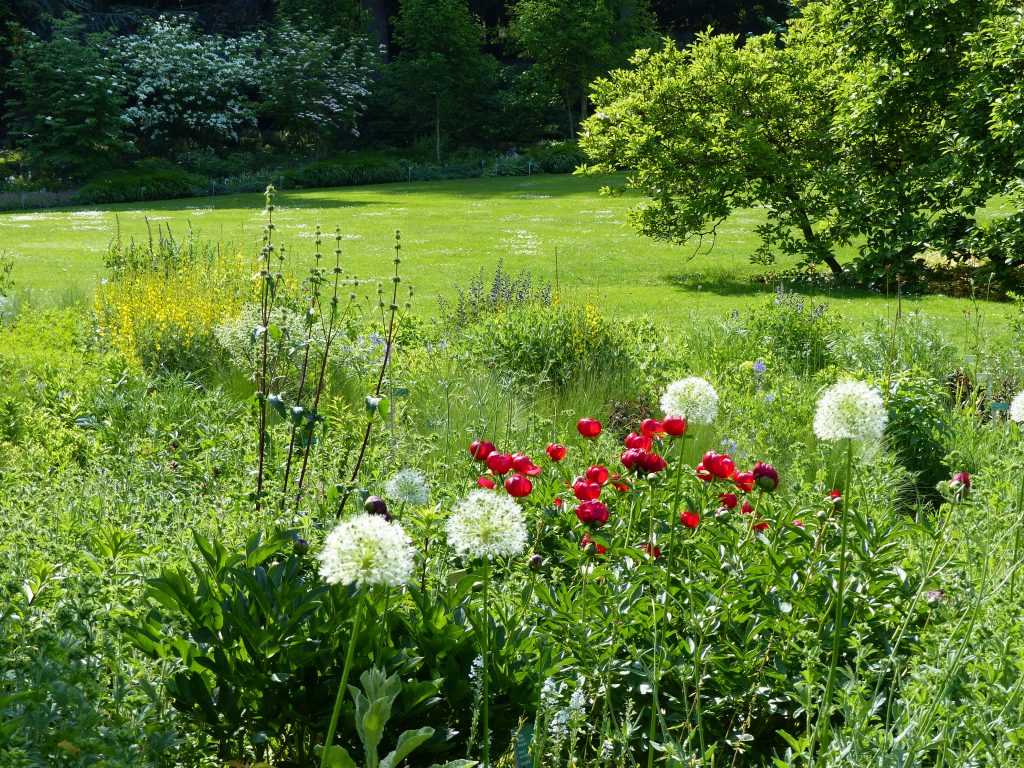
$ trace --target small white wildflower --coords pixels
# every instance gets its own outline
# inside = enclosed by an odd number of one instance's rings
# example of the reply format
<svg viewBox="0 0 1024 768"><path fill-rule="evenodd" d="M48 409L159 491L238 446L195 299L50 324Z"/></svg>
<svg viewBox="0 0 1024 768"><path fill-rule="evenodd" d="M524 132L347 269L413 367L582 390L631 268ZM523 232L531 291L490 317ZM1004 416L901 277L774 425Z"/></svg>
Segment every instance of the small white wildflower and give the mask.
<svg viewBox="0 0 1024 768"><path fill-rule="evenodd" d="M517 503L509 497L483 488L472 492L458 504L446 523L448 542L457 555L469 559L481 557L511 556L520 553L527 545L527 529L522 511Z"/></svg>
<svg viewBox="0 0 1024 768"><path fill-rule="evenodd" d="M666 416L685 417L689 423L696 425L710 425L717 417L719 397L713 386L705 379L698 377L688 377L669 384L660 400L661 408Z"/></svg>
<svg viewBox="0 0 1024 768"><path fill-rule="evenodd" d="M847 439L859 441L876 442L883 436L887 420L887 414L882 397L878 390L861 381L850 380L837 383L824 392L819 400L813 424L815 433L820 440L834 441Z"/></svg>
<svg viewBox="0 0 1024 768"><path fill-rule="evenodd" d="M427 504L429 500L429 486L425 475L416 469L405 468L394 474L385 485L385 495L393 501L416 506L421 506Z"/></svg>
<svg viewBox="0 0 1024 768"><path fill-rule="evenodd" d="M407 582L413 570L414 562L414 552L409 538L398 522L389 522L379 515L361 514L339 523L327 537L319 555L321 575L328 584L346 584L399 586Z"/></svg>
<svg viewBox="0 0 1024 768"><path fill-rule="evenodd" d="M1016 395L1012 401L1009 410L1009 416L1013 421L1024 424L1024 391L1022 391Z"/></svg>

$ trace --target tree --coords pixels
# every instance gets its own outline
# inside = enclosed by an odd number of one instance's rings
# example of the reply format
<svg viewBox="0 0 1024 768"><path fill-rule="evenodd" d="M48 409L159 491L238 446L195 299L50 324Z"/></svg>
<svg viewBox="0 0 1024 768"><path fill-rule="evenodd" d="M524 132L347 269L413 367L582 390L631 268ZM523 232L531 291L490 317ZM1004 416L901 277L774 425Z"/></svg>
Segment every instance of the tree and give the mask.
<svg viewBox="0 0 1024 768"><path fill-rule="evenodd" d="M76 18L55 22L51 39L44 40L26 31L13 53L8 86L13 94L7 104L6 120L13 144L25 151L27 165L55 178L77 178L92 170L116 163L130 149L122 115L123 101L115 86L114 70L102 52L106 36L85 33Z"/></svg>
<svg viewBox="0 0 1024 768"><path fill-rule="evenodd" d="M401 50L389 68L388 77L413 126L420 122L423 115L431 115L435 144L435 158L440 161L442 125L442 115L459 115L464 121L467 111L484 91L483 85L493 78L496 61L481 52L482 28L470 13L466 0L402 0L395 24L394 38Z"/></svg>
<svg viewBox="0 0 1024 768"><path fill-rule="evenodd" d="M633 58L631 69L617 71L593 84L594 115L587 120L580 144L598 171L629 170L628 185L645 193L651 200L631 212L631 221L643 234L680 243L713 235L718 224L737 208L763 205L769 220L757 229L762 238L761 256L768 257L774 249L801 256L808 263L825 262L835 274L843 270L831 251L841 236L834 232L831 216L832 173L837 155L828 133L832 111L832 75L819 50L796 44L779 47L774 34L748 38L743 46L735 35L713 35L709 30L683 51L668 42L660 52L641 51Z"/></svg>
<svg viewBox="0 0 1024 768"><path fill-rule="evenodd" d="M637 48L654 42L652 34L654 21L645 0L519 0L513 8L512 35L522 50L557 88L566 112L569 138L575 138L578 124L587 116L589 84L596 78L625 63Z"/></svg>

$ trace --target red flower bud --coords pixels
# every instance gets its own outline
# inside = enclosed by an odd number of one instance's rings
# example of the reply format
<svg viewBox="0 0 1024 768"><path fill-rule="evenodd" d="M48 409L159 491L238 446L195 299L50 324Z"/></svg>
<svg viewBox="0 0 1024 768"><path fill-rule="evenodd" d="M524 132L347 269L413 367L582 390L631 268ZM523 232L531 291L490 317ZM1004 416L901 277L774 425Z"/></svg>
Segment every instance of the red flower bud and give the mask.
<svg viewBox="0 0 1024 768"><path fill-rule="evenodd" d="M572 486L574 495L582 501L589 501L599 498L601 491L601 485L582 478L577 478Z"/></svg>
<svg viewBox="0 0 1024 768"><path fill-rule="evenodd" d="M654 560L660 559L662 554L659 547L648 542L641 547L647 556Z"/></svg>
<svg viewBox="0 0 1024 768"><path fill-rule="evenodd" d="M686 433L688 424L686 419L678 416L669 416L661 423L666 434L675 437L683 436Z"/></svg>
<svg viewBox="0 0 1024 768"><path fill-rule="evenodd" d="M739 490L748 493L752 492L755 485L754 473L747 471L745 472L739 472L735 473L732 479Z"/></svg>
<svg viewBox="0 0 1024 768"><path fill-rule="evenodd" d="M756 462L752 472L755 483L760 490L766 492L772 492L776 490L779 484L779 476L777 471L772 465L760 462Z"/></svg>
<svg viewBox="0 0 1024 768"><path fill-rule="evenodd" d="M753 526L754 531L759 532L763 532L769 528L769 523L766 521L762 521L757 523Z"/></svg>
<svg viewBox="0 0 1024 768"><path fill-rule="evenodd" d="M662 422L653 418L643 419L641 426L641 433L646 436L651 437L665 432Z"/></svg>
<svg viewBox="0 0 1024 768"><path fill-rule="evenodd" d="M644 451L650 450L652 446L652 437L632 432L624 439L625 446L629 449L634 449Z"/></svg>
<svg viewBox="0 0 1024 768"><path fill-rule="evenodd" d="M505 480L504 484L505 488L509 495L518 498L524 497L530 494L533 489L532 483L527 476L520 474L513 474Z"/></svg>
<svg viewBox="0 0 1024 768"><path fill-rule="evenodd" d="M729 492L721 494L719 498L723 507L732 510L736 508L738 501L736 494Z"/></svg>
<svg viewBox="0 0 1024 768"><path fill-rule="evenodd" d="M700 522L700 518L697 513L689 510L684 510L680 515L680 522L689 529L696 529Z"/></svg>
<svg viewBox="0 0 1024 768"><path fill-rule="evenodd" d="M549 443L546 449L547 454L553 462L561 462L566 457L567 451L566 447L563 445L555 443Z"/></svg>
<svg viewBox="0 0 1024 768"><path fill-rule="evenodd" d="M595 465L588 468L585 473L586 479L593 483L597 483L604 486L608 481L609 477L609 472L606 467L599 465Z"/></svg>
<svg viewBox="0 0 1024 768"><path fill-rule="evenodd" d="M577 423L577 429L580 435L587 439L592 439L597 437L602 431L602 426L600 422L592 418L582 418Z"/></svg>
<svg viewBox="0 0 1024 768"><path fill-rule="evenodd" d="M599 527L607 522L609 516L609 512L607 506L601 502L596 500L588 500L580 503L576 510L576 516L582 523Z"/></svg>
<svg viewBox="0 0 1024 768"><path fill-rule="evenodd" d="M949 485L955 490L960 490L969 491L971 488L971 477L969 473L965 471L960 471L953 475Z"/></svg>
<svg viewBox="0 0 1024 768"><path fill-rule="evenodd" d="M474 440L469 447L469 452L475 461L485 461L495 450L495 446L491 443L487 441Z"/></svg>
<svg viewBox="0 0 1024 768"><path fill-rule="evenodd" d="M839 489L833 488L829 493L827 499L830 502L834 505L838 506L841 502L842 498L842 494Z"/></svg>
<svg viewBox="0 0 1024 768"><path fill-rule="evenodd" d="M560 497L556 496L553 500L553 505L558 508L562 508L564 504L564 500Z"/></svg>
<svg viewBox="0 0 1024 768"><path fill-rule="evenodd" d="M580 548L586 551L592 546L594 552L599 555L605 554L607 550L603 545L591 539L589 533L585 533L580 542Z"/></svg>
<svg viewBox="0 0 1024 768"><path fill-rule="evenodd" d="M628 484L620 475L616 474L611 479L612 486L619 492L625 493L629 491L630 487Z"/></svg>
<svg viewBox="0 0 1024 768"><path fill-rule="evenodd" d="M533 463L529 456L521 453L517 453L512 456L513 463L512 465L515 471L532 477L541 474L541 469Z"/></svg>
<svg viewBox="0 0 1024 768"><path fill-rule="evenodd" d="M744 500L744 501L741 507L741 514L751 514L754 510L753 506L750 504L749 500Z"/></svg>
<svg viewBox="0 0 1024 768"><path fill-rule="evenodd" d="M503 475L509 472L513 466L513 459L512 455L495 452L491 452L486 459L486 464L491 471L498 475Z"/></svg>
<svg viewBox="0 0 1024 768"><path fill-rule="evenodd" d="M728 479L733 475L736 470L735 464L730 456L724 454L719 456L711 470L714 475L719 479Z"/></svg>
<svg viewBox="0 0 1024 768"><path fill-rule="evenodd" d="M477 481L477 485L481 488L489 489L493 489L497 486L494 480L488 477L484 476L480 476Z"/></svg>

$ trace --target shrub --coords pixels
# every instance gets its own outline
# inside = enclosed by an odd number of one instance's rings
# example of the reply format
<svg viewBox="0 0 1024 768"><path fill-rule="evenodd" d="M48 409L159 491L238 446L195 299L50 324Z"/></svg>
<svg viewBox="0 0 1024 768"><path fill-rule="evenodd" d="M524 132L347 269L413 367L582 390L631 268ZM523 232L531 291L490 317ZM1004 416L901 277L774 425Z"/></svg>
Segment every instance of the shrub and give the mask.
<svg viewBox="0 0 1024 768"><path fill-rule="evenodd" d="M950 432L949 416L950 404L942 383L917 367L897 373L889 380L886 401L889 418L886 433L892 448L903 465L916 475L918 490L931 491L939 481L949 477L944 464Z"/></svg>
<svg viewBox="0 0 1024 768"><path fill-rule="evenodd" d="M110 171L95 177L80 189L77 197L79 202L88 204L126 202L149 199L166 199L195 196L204 192L208 185L206 179L198 174L190 173L167 162L155 159L148 159L137 164L134 168Z"/></svg>
<svg viewBox="0 0 1024 768"><path fill-rule="evenodd" d="M204 260L188 260L161 270L128 270L96 289L95 308L98 336L127 358L151 370L205 371L219 356L214 330L226 318L237 315L245 299L246 291L239 276L245 273L244 259L238 254L221 257L213 256Z"/></svg>
<svg viewBox="0 0 1024 768"><path fill-rule="evenodd" d="M560 141L554 141L538 144L527 152L528 157L540 166L545 173L571 173L586 162L586 156L574 142Z"/></svg>
<svg viewBox="0 0 1024 768"><path fill-rule="evenodd" d="M753 353L780 360L796 371L812 372L822 369L833 362L831 343L838 330L838 321L828 313L828 306L823 304L812 305L807 298L780 288L774 298L752 312L745 325L749 340L749 347Z"/></svg>

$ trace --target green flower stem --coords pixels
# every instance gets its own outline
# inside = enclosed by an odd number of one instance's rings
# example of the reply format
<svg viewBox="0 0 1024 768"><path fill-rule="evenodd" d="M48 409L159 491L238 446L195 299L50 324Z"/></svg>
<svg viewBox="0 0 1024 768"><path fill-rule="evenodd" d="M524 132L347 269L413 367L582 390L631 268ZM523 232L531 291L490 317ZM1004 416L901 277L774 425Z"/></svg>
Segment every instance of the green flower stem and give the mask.
<svg viewBox="0 0 1024 768"><path fill-rule="evenodd" d="M1020 552L1022 545L1022 537L1024 525L1024 472L1021 472L1021 482L1017 497L1017 502L1016 507L1018 520L1015 538L1013 562L1013 571L1011 575L1011 587L1010 592L1011 600L1016 599L1016 578L1019 567Z"/></svg>
<svg viewBox="0 0 1024 768"><path fill-rule="evenodd" d="M674 490L669 522L671 532L668 556L669 572L674 572L676 552L677 532L680 525L678 510L684 462L684 456L685 442L683 436L676 439L679 443Z"/></svg>
<svg viewBox="0 0 1024 768"><path fill-rule="evenodd" d="M482 680L482 698L481 727L482 749L482 762L483 768L490 768L489 696L489 600L490 560L484 557L483 582L482 648L481 652L482 666L481 670Z"/></svg>
<svg viewBox="0 0 1024 768"><path fill-rule="evenodd" d="M848 439L842 505L840 511L841 541L839 573L837 579L836 601L832 651L824 698L815 735L823 728L827 728L827 724L831 715L832 698L839 659L841 634L844 617L844 598L847 564L848 532L848 519L851 506L853 445L853 441ZM810 751L813 756L813 740Z"/></svg>
<svg viewBox="0 0 1024 768"><path fill-rule="evenodd" d="M332 745L336 731L341 709L354 656L354 653L362 623L364 610L364 601L360 596L357 600L356 612L353 621L352 633L348 646L342 672L323 750L321 753L320 768L325 768L327 752Z"/></svg>

